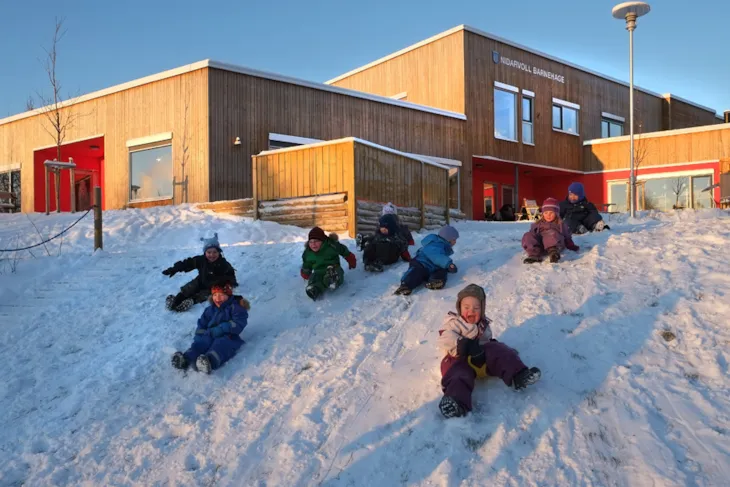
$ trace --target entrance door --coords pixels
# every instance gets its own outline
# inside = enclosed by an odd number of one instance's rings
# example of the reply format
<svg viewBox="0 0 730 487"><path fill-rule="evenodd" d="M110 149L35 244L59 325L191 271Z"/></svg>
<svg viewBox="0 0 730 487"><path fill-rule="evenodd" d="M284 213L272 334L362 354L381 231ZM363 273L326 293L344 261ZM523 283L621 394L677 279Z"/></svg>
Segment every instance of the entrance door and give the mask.
<svg viewBox="0 0 730 487"><path fill-rule="evenodd" d="M516 207L515 203L514 192L514 187L509 185L502 185L502 204L510 204Z"/></svg>
<svg viewBox="0 0 730 487"><path fill-rule="evenodd" d="M497 202L495 201L496 197L496 185L494 184L485 182L483 185L484 214L484 219L491 220L496 210Z"/></svg>

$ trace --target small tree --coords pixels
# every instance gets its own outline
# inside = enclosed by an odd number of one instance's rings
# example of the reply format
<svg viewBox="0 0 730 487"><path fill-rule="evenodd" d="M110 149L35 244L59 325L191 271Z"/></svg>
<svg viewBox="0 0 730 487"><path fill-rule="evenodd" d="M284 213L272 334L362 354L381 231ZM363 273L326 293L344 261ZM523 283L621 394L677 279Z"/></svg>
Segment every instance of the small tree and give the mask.
<svg viewBox="0 0 730 487"><path fill-rule="evenodd" d="M685 204L680 207L679 202L680 198L687 188L688 186L688 178L682 177L678 177L673 180L672 187L672 191L675 196L675 202L672 209L684 208Z"/></svg>

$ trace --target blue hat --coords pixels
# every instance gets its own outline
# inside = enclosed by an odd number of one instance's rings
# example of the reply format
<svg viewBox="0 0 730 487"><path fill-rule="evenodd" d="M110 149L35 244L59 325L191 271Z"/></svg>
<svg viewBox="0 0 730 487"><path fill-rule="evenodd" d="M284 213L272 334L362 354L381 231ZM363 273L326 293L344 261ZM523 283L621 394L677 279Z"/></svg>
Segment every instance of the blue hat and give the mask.
<svg viewBox="0 0 730 487"><path fill-rule="evenodd" d="M212 238L207 238L202 237L200 239L203 243L203 253L205 253L208 249L212 248L216 248L219 252L223 252L222 251L219 244L218 238L218 234L216 232Z"/></svg>
<svg viewBox="0 0 730 487"><path fill-rule="evenodd" d="M578 196L579 200L581 200L585 198L585 192L583 184L579 182L574 182L570 184L568 189L569 193L572 193Z"/></svg>
<svg viewBox="0 0 730 487"><path fill-rule="evenodd" d="M459 237L459 232L453 227L449 225L445 225L439 232L438 235L442 238L448 241L457 240Z"/></svg>

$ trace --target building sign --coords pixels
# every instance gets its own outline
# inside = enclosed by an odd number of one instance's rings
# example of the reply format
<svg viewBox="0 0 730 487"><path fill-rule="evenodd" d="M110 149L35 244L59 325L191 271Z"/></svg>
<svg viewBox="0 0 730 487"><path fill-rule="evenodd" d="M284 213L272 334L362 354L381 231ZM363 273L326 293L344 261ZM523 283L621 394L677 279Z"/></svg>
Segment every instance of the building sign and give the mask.
<svg viewBox="0 0 730 487"><path fill-rule="evenodd" d="M508 58L500 55L497 51L492 51L493 60L495 64L501 64L527 72L533 75L547 78L565 84L565 77L563 76L540 68L534 67L526 63Z"/></svg>

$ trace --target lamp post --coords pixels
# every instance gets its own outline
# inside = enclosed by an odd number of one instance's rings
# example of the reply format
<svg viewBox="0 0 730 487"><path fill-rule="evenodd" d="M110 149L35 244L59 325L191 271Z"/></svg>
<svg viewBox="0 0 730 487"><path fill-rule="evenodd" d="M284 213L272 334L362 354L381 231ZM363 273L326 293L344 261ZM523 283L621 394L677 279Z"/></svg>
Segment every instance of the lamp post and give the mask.
<svg viewBox="0 0 730 487"><path fill-rule="evenodd" d="M636 199L635 195L636 189L634 158L634 96L633 73L633 32L636 27L636 19L650 12L650 7L648 3L637 1L632 1L619 4L612 9L612 14L615 19L625 19L626 23L626 28L629 32L630 62L630 214L633 219L635 216Z"/></svg>

